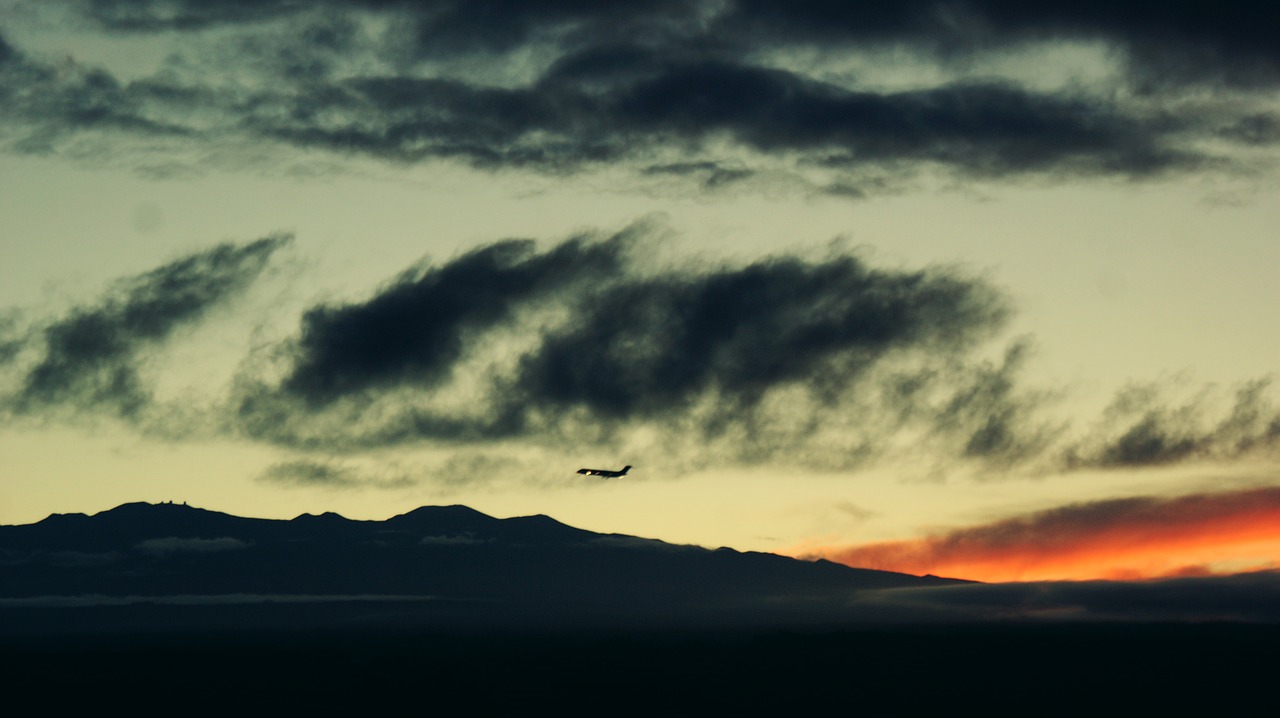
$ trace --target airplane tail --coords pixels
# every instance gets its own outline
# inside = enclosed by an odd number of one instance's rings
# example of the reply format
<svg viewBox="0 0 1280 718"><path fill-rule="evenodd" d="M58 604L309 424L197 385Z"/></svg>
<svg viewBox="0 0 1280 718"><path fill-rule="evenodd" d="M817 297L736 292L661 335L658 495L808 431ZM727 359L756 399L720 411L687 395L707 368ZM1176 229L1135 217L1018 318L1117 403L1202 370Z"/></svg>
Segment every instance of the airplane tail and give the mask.
<svg viewBox="0 0 1280 718"><path fill-rule="evenodd" d="M622 470L620 473L624 475L628 473L629 469L633 467L630 465L626 465Z"/></svg>

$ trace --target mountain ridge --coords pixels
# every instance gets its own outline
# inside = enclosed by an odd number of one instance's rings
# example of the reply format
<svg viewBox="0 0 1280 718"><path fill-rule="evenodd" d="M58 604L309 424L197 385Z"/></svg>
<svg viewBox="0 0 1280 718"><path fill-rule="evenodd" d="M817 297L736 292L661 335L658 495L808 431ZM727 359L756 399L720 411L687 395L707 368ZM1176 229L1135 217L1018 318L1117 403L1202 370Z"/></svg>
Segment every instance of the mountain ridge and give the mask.
<svg viewBox="0 0 1280 718"><path fill-rule="evenodd" d="M313 620L356 621L351 597L360 597L359 620L437 625L559 625L589 622L657 625L717 622L817 622L843 620L852 597L868 591L953 585L968 582L854 568L823 561L805 561L775 554L681 544L623 534L604 534L574 527L542 514L499 519L463 505L423 506L384 520L352 520L332 512L284 519L247 518L182 504L134 502L93 514L56 514L33 524L0 526L0 601L33 605L45 597L77 597L76 606L97 595L101 604L164 602L181 595L185 604L227 603L214 597L237 596L239 604L265 604L282 600L331 605L332 611ZM371 607L368 597L384 597L383 606Z"/></svg>

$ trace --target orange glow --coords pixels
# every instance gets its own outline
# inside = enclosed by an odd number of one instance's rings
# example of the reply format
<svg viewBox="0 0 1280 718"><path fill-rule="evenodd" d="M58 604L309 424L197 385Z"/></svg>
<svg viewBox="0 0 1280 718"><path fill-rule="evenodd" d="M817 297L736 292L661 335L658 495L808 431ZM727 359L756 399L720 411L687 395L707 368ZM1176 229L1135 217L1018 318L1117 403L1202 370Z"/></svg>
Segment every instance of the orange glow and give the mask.
<svg viewBox="0 0 1280 718"><path fill-rule="evenodd" d="M1142 497L1073 505L981 526L965 528L921 539L846 547L820 547L793 551L794 555L824 558L847 565L921 575L930 574L991 582L1048 580L1137 579L1193 575L1209 575L1276 567L1280 562L1280 487L1216 494L1202 494L1169 499Z"/></svg>

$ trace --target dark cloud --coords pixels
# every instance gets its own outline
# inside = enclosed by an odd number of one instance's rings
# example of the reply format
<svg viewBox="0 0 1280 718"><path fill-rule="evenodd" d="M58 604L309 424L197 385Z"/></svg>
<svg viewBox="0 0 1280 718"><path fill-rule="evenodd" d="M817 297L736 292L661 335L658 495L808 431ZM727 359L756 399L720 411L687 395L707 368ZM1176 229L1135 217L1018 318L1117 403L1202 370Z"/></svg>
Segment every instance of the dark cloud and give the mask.
<svg viewBox="0 0 1280 718"><path fill-rule="evenodd" d="M846 254L820 258L776 257L738 266L695 263L665 269L644 260L653 246L653 228L643 223L613 235L583 235L541 251L527 240L487 245L437 266L411 271L363 302L316 308L305 313L299 338L280 347L283 364L247 372L238 383L236 419L246 434L295 446L351 449L406 442L491 442L514 439L546 445L586 445L613 440L646 426L659 433L671 461L683 452L736 459L804 455L809 438L823 432L841 437L836 463L858 462L872 442L870 437L905 421L965 434L960 424L1011 420L1021 409L1000 409L1016 391L981 398L982 408L960 409L987 391L974 383L996 369L966 368L968 351L994 336L1010 312L1002 293L982 280L943 268L915 271L881 270ZM922 366L951 365L914 376L935 404L946 394L945 408L926 406L905 419L885 420L888 405L909 403L912 397L892 396L884 384L898 380L896 358ZM984 447L987 455L1014 452L1013 428L1002 444ZM948 388L959 377L969 377L967 397Z"/></svg>
<svg viewBox="0 0 1280 718"><path fill-rule="evenodd" d="M553 172L583 169L605 162L639 160L670 147L697 157L725 138L760 156L799 153L809 165L851 171L868 168L938 166L965 174L987 176L1032 173L1139 176L1207 164L1212 158L1187 146L1180 135L1205 132L1194 123L1168 115L1149 117L1082 97L1034 93L1000 83L959 83L923 90L884 93L853 91L781 70L714 60L671 61L650 52L611 49L562 58L533 87L495 88L436 78L362 78L304 93L262 97L246 123L259 135L294 145L376 155L404 162L434 157L460 157L480 167L522 166ZM649 165L648 170L681 174L711 170L705 183L714 185L751 175L749 169L725 171L721 157L687 162Z"/></svg>
<svg viewBox="0 0 1280 718"><path fill-rule="evenodd" d="M146 348L161 345L182 327L188 326L241 291L263 270L271 254L292 239L280 234L243 245L223 244L119 282L97 305L80 307L41 329L43 357L26 372L20 389L8 402L19 412L28 413L59 404L81 409L98 406L111 408L123 416L134 416L149 400L149 393L136 368L137 355Z"/></svg>
<svg viewBox="0 0 1280 718"><path fill-rule="evenodd" d="M16 415L101 408L166 436L232 430L255 440L343 454L389 445L424 444L482 451L508 441L545 449L623 446L630 457L654 455L672 472L720 463L789 462L817 469L846 469L888 456L933 457L950 471L975 470L988 478L1013 473L1164 465L1270 456L1280 449L1280 415L1265 379L1245 384L1225 398L1210 389L1180 400L1186 382L1132 387L1121 392L1096 422L1082 427L1051 419L1047 411L1061 393L1031 386L1023 375L1032 350L1028 339L1016 339L993 358L990 353L1012 310L1007 297L985 279L944 267L916 270L876 268L854 255L774 256L736 265L685 259L673 267L656 263L659 226L643 221L616 233L584 233L547 247L525 238L486 244L443 262L412 267L362 301L317 305L302 313L297 336L247 356L222 407L179 407L154 402L144 366L175 334L242 292L289 237L273 236L243 246L224 244L117 283L105 297L49 322L0 321L0 360L11 383L3 406ZM262 480L291 486L384 487L402 486L402 478L366 476L338 463L292 463L275 466ZM489 469L462 472L485 479Z"/></svg>
<svg viewBox="0 0 1280 718"><path fill-rule="evenodd" d="M883 180L939 170L965 177L1001 178L1028 175L1149 177L1175 172L1231 169L1241 152L1273 141L1275 118L1250 99L1250 88L1275 85L1276 54L1257 30L1273 15L1186 5L1160 12L1120 10L1098 3L1054 3L1029 10L1001 2L777 3L652 0L618 5L548 1L248 3L115 1L79 5L103 27L136 32L186 30L221 48L205 57L191 54L148 77L122 82L104 69L34 59L0 40L0 93L16 151L53 152L90 135L105 144L122 137L188 146L309 148L407 163L454 158L481 169L522 168L545 173L582 172L621 162L641 176L691 179L712 191L770 172L788 174L797 188L861 197ZM1121 49L1133 69L1130 91L1077 85L1068 90L1033 90L1008 79L950 79L899 91L863 85L817 65L806 70L777 59L795 50L905 48L923 65L948 66L956 53L989 53L1058 40L1098 40ZM1160 98L1184 95L1176 79L1197 73L1245 94L1171 106ZM1180 70L1166 58L1196 58ZM234 31L202 32L219 25L236 25Z"/></svg>
<svg viewBox="0 0 1280 718"><path fill-rule="evenodd" d="M1196 1L1171 4L1150 0L1114 4L1103 0L1059 0L1030 4L998 0L874 0L852 4L835 0L797 0L783 3L766 0L641 0L624 4L567 2L563 0L325 0L310 3L297 0L231 0L214 4L199 0L81 0L78 4L86 15L110 29L134 31L201 30L215 25L260 23L267 19L306 14L318 8L327 13L347 11L381 12L406 21L425 52L503 52L535 41L566 36L668 38L672 36L722 42L847 44L894 43L953 46L1019 42L1050 39L1099 39L1127 46L1172 45L1210 48L1221 54L1276 58L1278 53L1268 31L1280 16L1269 4Z"/></svg>
<svg viewBox="0 0 1280 718"><path fill-rule="evenodd" d="M925 347L944 352L948 345L962 345L1002 320L1005 307L989 287L941 272L893 272L876 270L849 256L818 263L782 257L736 268L683 276L679 274L621 283L596 298L568 328L547 334L538 350L523 357L514 390L533 406L583 407L604 417L651 416L682 407L708 390L716 392L731 411L755 405L770 388L794 382L809 384L816 391L838 391L894 348Z"/></svg>
<svg viewBox="0 0 1280 718"><path fill-rule="evenodd" d="M613 235L585 233L544 249L532 240L505 240L405 272L364 301L312 307L302 315L299 335L275 348L266 364L248 363L234 390L232 423L246 435L294 447L346 452L407 443L489 446L512 439L545 447L628 445L637 454L661 450L663 459L684 470L718 462L795 462L815 468L848 468L901 451L918 459L926 452L954 472L966 467L993 479L1004 474L1238 460L1280 449L1280 417L1264 380L1250 383L1224 402L1207 392L1179 403L1166 386L1137 387L1122 392L1096 423L1075 426L1050 414L1063 390L1032 386L1024 376L1033 348L1028 338L1016 339L994 358L986 358L1012 310L1006 297L986 280L945 268L886 271L845 253L813 258L777 256L737 265L692 262L666 268L651 262L657 226L641 222ZM316 481L342 476L311 472ZM648 444L626 444L648 434Z"/></svg>
<svg viewBox="0 0 1280 718"><path fill-rule="evenodd" d="M762 42L846 47L862 45L911 45L946 54L973 53L1049 41L1101 41L1127 54L1135 74L1186 81L1215 79L1250 84L1262 80L1273 84L1280 76L1280 53L1266 30L1280 19L1280 12L1267 3L1194 1L1171 4L1149 0L1115 3L1104 0L1055 0L1050 2L1022 3L999 0L886 0L858 3L818 0L778 3L767 0L737 0L717 19L716 35Z"/></svg>
<svg viewBox="0 0 1280 718"><path fill-rule="evenodd" d="M1268 397L1271 381L1263 379L1246 383L1237 389L1225 408L1217 392L1205 391L1192 398L1180 400L1174 394L1173 387L1157 384L1135 385L1119 392L1089 436L1067 448L1064 461L1068 467L1123 467L1152 466L1191 461L1235 459L1280 450L1280 410Z"/></svg>
<svg viewBox="0 0 1280 718"><path fill-rule="evenodd" d="M411 57L504 55L535 45L574 50L586 44L637 42L671 53L696 48L740 56L777 48L812 47L828 48L907 47L938 56L941 60L1046 42L1100 42L1121 52L1137 85L1170 88L1185 82L1223 83L1246 86L1273 85L1280 79L1280 54L1268 30L1280 22L1280 11L1266 3L1193 1L1171 4L1148 0L1120 3L1099 0L1060 0L1032 4L993 0L876 0L872 2L739 0L724 3L711 0L647 0L622 4L503 0L405 2L401 0L329 0L317 3L276 0L209 3L196 0L93 0L79 4L87 15L108 29L139 32L180 30L195 31L230 23L251 26L273 19L360 12L395 19Z"/></svg>
<svg viewBox="0 0 1280 718"><path fill-rule="evenodd" d="M282 385L286 391L319 404L353 392L406 384L428 388L446 381L464 350L467 337L511 320L514 312L521 305L549 300L573 286L618 276L624 260L628 236L625 232L600 243L576 237L545 253L537 253L533 240L510 240L474 249L442 266L404 275L366 303L310 309L303 317L296 364Z"/></svg>

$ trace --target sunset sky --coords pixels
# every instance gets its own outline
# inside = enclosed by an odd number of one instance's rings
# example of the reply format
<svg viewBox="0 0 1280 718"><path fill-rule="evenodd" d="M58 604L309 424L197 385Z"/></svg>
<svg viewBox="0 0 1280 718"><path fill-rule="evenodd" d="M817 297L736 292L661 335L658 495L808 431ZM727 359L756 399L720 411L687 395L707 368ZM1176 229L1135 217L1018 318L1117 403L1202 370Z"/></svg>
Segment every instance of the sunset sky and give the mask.
<svg viewBox="0 0 1280 718"><path fill-rule="evenodd" d="M1280 300L1280 7L1257 3L644 0L623 3L493 0L0 0L0 524L32 523L52 513L98 512L128 501L176 501L244 516L287 518L306 512L379 520L428 504L463 504L497 517L543 514L584 529L836 560L860 566L996 581L1205 575L1275 568L1280 560ZM601 481L575 471L628 465L628 477Z"/></svg>

